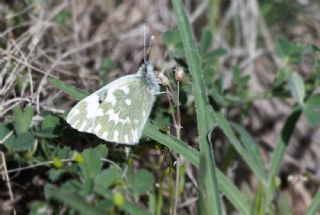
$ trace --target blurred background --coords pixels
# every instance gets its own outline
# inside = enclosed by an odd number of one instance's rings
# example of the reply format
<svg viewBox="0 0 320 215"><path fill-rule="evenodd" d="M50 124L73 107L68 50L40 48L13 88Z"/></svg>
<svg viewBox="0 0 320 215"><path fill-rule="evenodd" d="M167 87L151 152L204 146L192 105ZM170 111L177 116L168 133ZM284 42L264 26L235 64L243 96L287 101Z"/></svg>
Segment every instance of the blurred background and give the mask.
<svg viewBox="0 0 320 215"><path fill-rule="evenodd" d="M153 37L148 59L155 65L157 71L163 71L175 87L173 66L179 65L185 68L185 78L181 85L180 104L182 128L181 140L198 149L197 127L190 81L191 77L185 65L184 54L180 36L177 32L175 18L170 0L140 0L47 1L29 0L0 0L0 117L1 125L0 134L2 138L10 131L14 132L16 145L9 143L2 151L6 158L0 164L2 175L0 194L0 214L10 214L14 206L19 214L38 214L36 208L45 205L46 214L67 214L67 208L45 200L44 187L49 182L58 185L77 177L74 173L61 174L58 180L53 180L55 168L42 165L33 169L15 171L9 174L14 200L10 200L3 167L5 160L8 170L43 163L58 155L49 155L65 147L81 151L102 142L72 131L62 119L63 113L75 104L76 100L49 83L48 78L57 78L78 88L93 92L112 80L122 76L135 73L143 61L144 34L148 45ZM306 90L318 90L315 86L308 85L314 76L319 55L315 47L320 45L320 2L315 0L234 0L230 1L210 0L183 0L184 5L200 48L204 70L204 75L210 102L215 109L223 112L227 119L245 127L259 148L266 166L282 129L295 104L286 85L286 78L291 71L297 72L304 81ZM273 214L304 214L319 187L320 179L320 129L302 115L295 125L279 174L279 185L273 210ZM153 173L154 187L136 201L145 208L152 195L161 196L163 202L158 214L171 214L168 206L174 185L173 168L177 155L164 147L145 139L143 145L134 149L129 166L135 169L144 168ZM214 152L217 165L228 176L247 198L259 191L257 178L248 168L221 131L215 130L212 136L214 140ZM190 164L185 164L181 173L182 186L177 214L196 214L197 203L196 172ZM175 134L169 96L158 96L151 118L154 123L168 132ZM108 143L108 158L121 166L126 160L121 147ZM18 118L28 121L31 112L30 122L24 132L31 131L32 135L20 137L14 124ZM38 127L46 127L47 122L53 130L39 136ZM237 214L226 202L225 214ZM109 214L126 214L116 209ZM30 138L29 142L18 142ZM320 114L312 116L317 120Z"/></svg>

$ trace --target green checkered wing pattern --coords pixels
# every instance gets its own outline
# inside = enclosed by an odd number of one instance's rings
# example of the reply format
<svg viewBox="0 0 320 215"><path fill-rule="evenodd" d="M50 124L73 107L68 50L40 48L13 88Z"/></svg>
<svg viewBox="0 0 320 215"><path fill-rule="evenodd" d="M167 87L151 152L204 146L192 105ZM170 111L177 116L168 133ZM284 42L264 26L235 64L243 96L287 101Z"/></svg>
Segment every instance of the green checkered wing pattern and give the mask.
<svg viewBox="0 0 320 215"><path fill-rule="evenodd" d="M144 127L149 116L155 99L155 95L149 89L143 80L136 78L130 80L126 83L115 89L109 89L107 94L98 109L98 112L93 124L93 128L92 132L102 139L113 142L116 142L126 144L137 144L142 134Z"/></svg>
<svg viewBox="0 0 320 215"><path fill-rule="evenodd" d="M74 128L80 131L92 133L107 141L132 145L138 143L145 125L152 109L156 93L139 74L135 74L122 77L110 83L101 89L95 92L79 102L74 108L72 108L67 117L67 122Z"/></svg>

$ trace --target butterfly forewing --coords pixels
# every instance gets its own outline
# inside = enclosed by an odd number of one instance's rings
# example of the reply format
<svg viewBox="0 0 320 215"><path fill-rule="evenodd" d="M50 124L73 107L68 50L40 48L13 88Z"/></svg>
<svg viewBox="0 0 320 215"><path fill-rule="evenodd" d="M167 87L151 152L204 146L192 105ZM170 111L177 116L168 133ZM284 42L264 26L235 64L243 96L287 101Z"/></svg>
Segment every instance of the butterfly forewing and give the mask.
<svg viewBox="0 0 320 215"><path fill-rule="evenodd" d="M102 139L109 141L127 144L136 144L140 138L144 127L152 108L155 98L155 94L151 91L143 80L138 76L124 82L120 85L109 89L98 109L92 128L92 132Z"/></svg>
<svg viewBox="0 0 320 215"><path fill-rule="evenodd" d="M102 101L107 94L109 89L115 89L121 86L126 83L130 83L129 80L135 79L137 75L127 75L116 80L112 82L95 92L85 98L79 102L72 108L67 117L67 122L74 128L82 132L92 133L93 124L94 120L98 113L98 109Z"/></svg>

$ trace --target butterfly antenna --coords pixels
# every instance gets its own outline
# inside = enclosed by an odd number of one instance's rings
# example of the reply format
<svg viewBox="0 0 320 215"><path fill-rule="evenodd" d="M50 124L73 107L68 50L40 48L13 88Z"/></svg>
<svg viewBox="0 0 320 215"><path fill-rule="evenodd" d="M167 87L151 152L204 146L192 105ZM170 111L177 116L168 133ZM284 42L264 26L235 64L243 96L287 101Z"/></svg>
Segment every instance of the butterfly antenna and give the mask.
<svg viewBox="0 0 320 215"><path fill-rule="evenodd" d="M143 55L144 59L144 63L146 63L146 27L144 26L143 30L144 28L144 40L143 38L144 44L144 57Z"/></svg>
<svg viewBox="0 0 320 215"><path fill-rule="evenodd" d="M152 43L152 42L154 38L153 34L150 38L149 46L148 47L147 51L146 56L148 56Z"/></svg>

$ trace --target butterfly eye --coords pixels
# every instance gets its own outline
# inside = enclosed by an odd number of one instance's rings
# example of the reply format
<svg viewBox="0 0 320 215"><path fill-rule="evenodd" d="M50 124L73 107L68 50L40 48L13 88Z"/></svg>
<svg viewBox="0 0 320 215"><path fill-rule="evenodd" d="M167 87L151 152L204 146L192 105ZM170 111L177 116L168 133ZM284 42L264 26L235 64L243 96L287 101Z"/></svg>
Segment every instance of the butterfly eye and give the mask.
<svg viewBox="0 0 320 215"><path fill-rule="evenodd" d="M100 95L99 97L99 101L98 101L100 105L105 99L107 97L104 95Z"/></svg>

